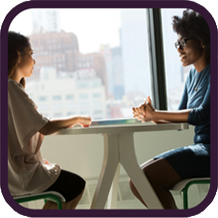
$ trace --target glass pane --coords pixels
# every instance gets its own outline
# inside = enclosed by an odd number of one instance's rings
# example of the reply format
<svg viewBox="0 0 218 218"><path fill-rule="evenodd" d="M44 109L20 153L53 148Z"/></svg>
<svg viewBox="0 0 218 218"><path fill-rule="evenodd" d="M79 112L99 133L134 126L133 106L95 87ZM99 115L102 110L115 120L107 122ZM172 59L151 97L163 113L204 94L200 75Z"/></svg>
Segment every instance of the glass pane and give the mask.
<svg viewBox="0 0 218 218"><path fill-rule="evenodd" d="M177 37L177 33L174 32L172 26L172 17L175 16L182 16L182 12L186 9L162 9L162 21L163 29L164 51L165 65L166 79L167 87L168 109L171 110L177 110L181 99L184 88L185 81L191 67L193 67L192 65L185 67L183 67L181 62L180 61L179 55L174 45L178 38Z"/></svg>
<svg viewBox="0 0 218 218"><path fill-rule="evenodd" d="M150 86L150 71L148 53L146 9L52 9L30 9L22 12L14 19L9 29L29 36L34 52L34 56L36 63L33 76L27 79L27 91L29 95L35 102L38 106L38 110L43 114L52 118L77 114L87 114L91 116L93 120L119 118L132 118L132 107L139 105L147 95L151 95ZM27 21L23 26L23 20Z"/></svg>

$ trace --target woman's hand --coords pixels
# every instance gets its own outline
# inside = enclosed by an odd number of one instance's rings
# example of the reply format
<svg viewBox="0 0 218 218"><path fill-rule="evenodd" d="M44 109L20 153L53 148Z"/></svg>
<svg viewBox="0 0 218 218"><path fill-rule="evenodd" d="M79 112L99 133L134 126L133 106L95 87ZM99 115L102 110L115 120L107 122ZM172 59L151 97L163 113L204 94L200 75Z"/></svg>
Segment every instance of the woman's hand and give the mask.
<svg viewBox="0 0 218 218"><path fill-rule="evenodd" d="M77 118L77 121L72 125L71 125L68 127L66 128L72 128L77 124L81 125L83 127L89 127L90 126L92 121L90 116L84 116L86 115L82 116L78 116Z"/></svg>
<svg viewBox="0 0 218 218"><path fill-rule="evenodd" d="M144 103L139 106L140 107L132 108L133 110L133 114L134 118L135 118L140 121L141 120L143 122L151 121L153 117L153 113L155 110L152 105L152 103L150 97L151 96L148 96Z"/></svg>
<svg viewBox="0 0 218 218"><path fill-rule="evenodd" d="M133 117L140 121L141 120L143 122L145 115L145 111L146 103L141 104L139 107L133 108L135 107L132 108L133 112Z"/></svg>
<svg viewBox="0 0 218 218"><path fill-rule="evenodd" d="M174 122L188 122L188 119L190 111L194 109L190 108L191 109L185 109L177 111L172 111L157 110L153 108L151 100L149 96L148 96L144 103L139 106L140 107L132 108L134 117L135 118L142 121L143 122L151 121L156 124L164 124Z"/></svg>
<svg viewBox="0 0 218 218"><path fill-rule="evenodd" d="M149 95L145 101L145 103L146 101L148 105L149 104L152 108L155 112L155 110L153 106L152 102Z"/></svg>
<svg viewBox="0 0 218 218"><path fill-rule="evenodd" d="M133 108L133 117L140 121L144 122L151 121L153 120L153 116L154 110L152 106L151 107L150 103L145 104L147 105L143 104L141 105L137 108Z"/></svg>
<svg viewBox="0 0 218 218"><path fill-rule="evenodd" d="M78 124L79 124L84 127L89 127L90 126L92 121L90 116L79 116Z"/></svg>
<svg viewBox="0 0 218 218"><path fill-rule="evenodd" d="M143 122L152 121L153 119L153 115L155 111L155 110L151 104L149 103L147 103L145 109L145 115L143 121Z"/></svg>

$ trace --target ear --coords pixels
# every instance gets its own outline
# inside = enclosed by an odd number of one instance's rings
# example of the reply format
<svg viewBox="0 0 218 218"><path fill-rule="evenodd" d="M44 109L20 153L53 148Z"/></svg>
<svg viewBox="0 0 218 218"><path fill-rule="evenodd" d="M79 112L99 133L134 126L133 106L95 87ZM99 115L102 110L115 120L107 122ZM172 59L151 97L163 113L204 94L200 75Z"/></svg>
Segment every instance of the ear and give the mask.
<svg viewBox="0 0 218 218"><path fill-rule="evenodd" d="M22 62L21 61L21 54L18 50L17 52L18 56L18 63Z"/></svg>

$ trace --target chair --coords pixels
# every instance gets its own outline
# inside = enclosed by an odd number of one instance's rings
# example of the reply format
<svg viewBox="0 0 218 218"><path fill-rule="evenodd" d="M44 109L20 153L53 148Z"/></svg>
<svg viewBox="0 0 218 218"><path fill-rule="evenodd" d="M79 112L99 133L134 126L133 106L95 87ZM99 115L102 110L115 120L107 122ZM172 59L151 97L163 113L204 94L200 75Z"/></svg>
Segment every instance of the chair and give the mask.
<svg viewBox="0 0 218 218"><path fill-rule="evenodd" d="M172 187L171 190L176 191L184 192L183 193L183 207L184 209L188 209L188 190L191 185L196 184L210 184L210 177L205 177L203 178L198 178L186 179L179 182Z"/></svg>
<svg viewBox="0 0 218 218"><path fill-rule="evenodd" d="M58 207L58 209L62 209L62 202L64 202L66 201L64 197L59 193L54 191L49 191L47 192L46 192L35 194L26 195L17 197L14 197L14 199L17 203L21 203L37 200L44 199L46 203L46 201L51 201L57 203Z"/></svg>

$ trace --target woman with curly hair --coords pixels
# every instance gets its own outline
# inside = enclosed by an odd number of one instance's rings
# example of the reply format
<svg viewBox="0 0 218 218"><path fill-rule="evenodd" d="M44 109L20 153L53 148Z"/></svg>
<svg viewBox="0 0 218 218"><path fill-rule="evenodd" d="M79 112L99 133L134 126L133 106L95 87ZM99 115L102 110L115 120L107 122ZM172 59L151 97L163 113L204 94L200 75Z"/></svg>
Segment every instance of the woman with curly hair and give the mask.
<svg viewBox="0 0 218 218"><path fill-rule="evenodd" d="M91 117L87 116L76 116L63 119L49 120L41 115L37 110L35 103L28 96L25 91L25 78L32 76L34 67L36 63L32 56L33 52L28 38L18 33L10 32L8 34L8 185L10 193L13 197L31 194L34 194L46 191L55 191L63 195L66 201L63 204L63 209L74 209L77 205L82 196L86 182L80 176L62 169L59 165L51 163L42 158L40 150L43 141L44 135L52 134L64 128L70 127L76 124L80 124L82 126L89 126L91 123ZM57 209L57 204L48 200L42 209Z"/></svg>
<svg viewBox="0 0 218 218"><path fill-rule="evenodd" d="M177 111L163 111L154 109L149 95L146 101L138 107L133 108L134 117L143 122L150 121L157 123L182 122L187 122L195 127L194 143L189 146L171 150L161 154L146 162L141 166L144 172L165 209L177 209L175 202L169 190L173 186L180 181L184 179L198 177L210 177L210 31L206 21L199 13L189 10L185 10L182 17L173 16L173 30L178 34L178 39L175 45L183 66L187 66L193 64L194 68L191 69L186 80L185 86L181 101ZM145 203L130 179L130 185L131 189L137 198L146 206L146 201Z"/></svg>

